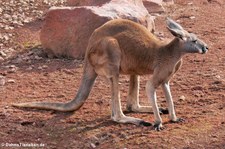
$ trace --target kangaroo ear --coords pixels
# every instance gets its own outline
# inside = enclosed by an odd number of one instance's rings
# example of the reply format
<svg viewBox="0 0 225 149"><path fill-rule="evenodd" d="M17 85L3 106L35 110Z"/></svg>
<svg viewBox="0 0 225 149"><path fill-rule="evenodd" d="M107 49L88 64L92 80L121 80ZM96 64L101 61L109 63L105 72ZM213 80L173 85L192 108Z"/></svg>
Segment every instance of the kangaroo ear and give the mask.
<svg viewBox="0 0 225 149"><path fill-rule="evenodd" d="M168 17L166 19L167 27L173 29L184 30L182 26L181 25L177 23L173 20Z"/></svg>
<svg viewBox="0 0 225 149"><path fill-rule="evenodd" d="M181 30L176 29L172 29L168 27L167 27L170 32L176 37L183 39L185 36L185 32Z"/></svg>
<svg viewBox="0 0 225 149"><path fill-rule="evenodd" d="M184 38L186 34L186 32L181 25L177 23L173 20L167 17L166 24L167 22L167 27L168 29L173 35L182 39L184 39Z"/></svg>

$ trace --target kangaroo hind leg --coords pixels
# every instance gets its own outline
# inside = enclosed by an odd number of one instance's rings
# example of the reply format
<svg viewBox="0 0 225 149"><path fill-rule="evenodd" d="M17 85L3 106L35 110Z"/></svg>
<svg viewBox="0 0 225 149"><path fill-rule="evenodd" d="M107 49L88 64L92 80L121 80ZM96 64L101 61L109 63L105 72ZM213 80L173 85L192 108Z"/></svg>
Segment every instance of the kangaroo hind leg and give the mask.
<svg viewBox="0 0 225 149"><path fill-rule="evenodd" d="M111 118L112 116L113 121L120 123L131 123L137 125L151 126L153 124L144 121L144 120L132 117L125 116L123 112L122 113L121 105L120 94L119 92L118 77L119 79L118 75L116 75L114 76L109 79L110 81L111 88L112 94L111 105L112 109L112 113Z"/></svg>
<svg viewBox="0 0 225 149"><path fill-rule="evenodd" d="M112 96L111 99L111 104L112 112L111 117L113 121L120 123L131 123L137 125L142 125L149 126L152 124L147 122L146 122L141 119L125 116L121 108L121 103L119 89L119 73L121 57L121 53L119 45L116 39L112 38L106 38L101 41L93 52L92 56L90 56L91 61L94 65L95 70L99 75L103 75L104 76L109 80L111 87Z"/></svg>
<svg viewBox="0 0 225 149"><path fill-rule="evenodd" d="M139 80L140 80L139 76L135 75L131 75L130 78L130 82L128 95L127 100L127 107L126 105L127 111L140 112L152 112L152 107L150 106L141 106L139 103Z"/></svg>

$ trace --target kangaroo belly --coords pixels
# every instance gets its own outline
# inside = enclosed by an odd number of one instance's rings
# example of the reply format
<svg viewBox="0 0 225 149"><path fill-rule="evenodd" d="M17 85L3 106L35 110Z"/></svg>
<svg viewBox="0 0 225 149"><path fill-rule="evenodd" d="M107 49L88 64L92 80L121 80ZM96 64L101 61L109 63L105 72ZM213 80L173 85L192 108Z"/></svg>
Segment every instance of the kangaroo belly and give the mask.
<svg viewBox="0 0 225 149"><path fill-rule="evenodd" d="M120 73L122 74L137 75L141 75L152 74L153 72L153 70L151 66L152 66L151 63L139 61L138 59L132 59L126 58L128 59L122 59L120 65Z"/></svg>

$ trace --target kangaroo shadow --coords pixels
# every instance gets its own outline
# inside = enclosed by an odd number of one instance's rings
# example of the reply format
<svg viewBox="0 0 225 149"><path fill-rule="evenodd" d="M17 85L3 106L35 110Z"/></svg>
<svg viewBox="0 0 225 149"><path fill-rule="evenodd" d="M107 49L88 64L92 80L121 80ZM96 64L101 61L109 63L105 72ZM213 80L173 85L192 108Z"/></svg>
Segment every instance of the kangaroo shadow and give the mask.
<svg viewBox="0 0 225 149"><path fill-rule="evenodd" d="M107 127L118 125L120 125L120 124L113 121L111 119L109 115L107 115L99 118L93 119L95 120L79 120L75 122L66 122L64 123L71 124L73 125L69 127L69 128L78 133L83 133L97 129ZM64 119L64 120L68 118L74 114L76 114L76 112L68 112L64 113L62 112L54 111L52 112L56 115L53 117L52 117L50 121L55 122Z"/></svg>
<svg viewBox="0 0 225 149"><path fill-rule="evenodd" d="M103 127L106 127L114 125L119 125L119 123L117 123L111 120L110 116L108 115L109 116L104 116L100 118L97 118L91 121L84 121L68 122L64 122L70 124L74 124L73 127L78 126L76 127L82 126L86 126L78 131L81 132L81 133L96 129ZM19 109L23 111L30 112L37 112L42 114L46 114L47 111L49 113L54 116L47 120L51 123L55 123L61 120L64 120L76 114L76 111L68 112L63 112L51 110L44 110L28 108L15 108Z"/></svg>

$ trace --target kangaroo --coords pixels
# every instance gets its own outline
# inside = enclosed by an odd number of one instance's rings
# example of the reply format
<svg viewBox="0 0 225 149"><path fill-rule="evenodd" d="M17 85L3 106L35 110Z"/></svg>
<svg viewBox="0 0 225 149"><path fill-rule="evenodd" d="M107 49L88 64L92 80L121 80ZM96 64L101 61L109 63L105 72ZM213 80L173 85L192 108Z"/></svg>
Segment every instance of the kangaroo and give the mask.
<svg viewBox="0 0 225 149"><path fill-rule="evenodd" d="M207 45L194 34L184 30L182 26L171 19L167 17L167 29L176 37L168 43L161 41L144 27L141 25L131 21L123 19L118 19L109 21L95 30L90 37L85 56L85 61L83 75L80 87L76 96L74 99L66 103L55 103L41 102L12 104L16 107L22 107L44 109L67 112L68 111L76 111L82 106L88 97L92 87L98 75L106 77L109 81L111 86L111 107L112 111L111 116L112 120L119 123L131 123L137 125L151 126L152 124L141 119L132 117L125 116L121 108L121 104L118 81L119 79L119 74L130 75L130 80L129 91L127 99L127 108L129 111L140 112L149 112L153 110L155 121L153 125L156 131L163 129L162 122L160 115L160 110L157 104L156 89L161 85L164 92L168 106L169 117L172 122L180 122L184 120L176 116L170 89L169 81L181 66L183 56L188 53L206 53L208 49ZM143 106L139 105L139 75L152 74L146 84L146 90L147 96L152 106Z"/></svg>

